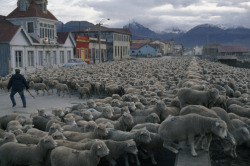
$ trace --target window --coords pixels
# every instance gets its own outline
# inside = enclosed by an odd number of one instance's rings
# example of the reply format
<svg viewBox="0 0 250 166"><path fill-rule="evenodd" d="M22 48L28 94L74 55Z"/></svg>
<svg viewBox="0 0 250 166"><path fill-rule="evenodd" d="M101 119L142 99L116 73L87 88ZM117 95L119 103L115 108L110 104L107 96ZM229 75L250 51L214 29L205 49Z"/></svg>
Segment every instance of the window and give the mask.
<svg viewBox="0 0 250 166"><path fill-rule="evenodd" d="M77 50L76 58L80 58L80 49L78 47Z"/></svg>
<svg viewBox="0 0 250 166"><path fill-rule="evenodd" d="M27 25L28 29L28 33L34 33L34 26L33 22L28 22Z"/></svg>
<svg viewBox="0 0 250 166"><path fill-rule="evenodd" d="M38 53L38 57L39 61L38 62L39 66L43 66L43 51L39 51Z"/></svg>
<svg viewBox="0 0 250 166"><path fill-rule="evenodd" d="M15 54L16 67L23 67L23 62L22 55L22 51L16 51Z"/></svg>
<svg viewBox="0 0 250 166"><path fill-rule="evenodd" d="M57 62L56 51L53 51L53 64L57 64Z"/></svg>
<svg viewBox="0 0 250 166"><path fill-rule="evenodd" d="M60 64L63 64L65 62L64 59L64 51L60 51Z"/></svg>
<svg viewBox="0 0 250 166"><path fill-rule="evenodd" d="M86 60L87 59L89 59L88 49L85 49Z"/></svg>
<svg viewBox="0 0 250 166"><path fill-rule="evenodd" d="M28 66L34 66L34 51L28 51Z"/></svg>
<svg viewBox="0 0 250 166"><path fill-rule="evenodd" d="M89 59L92 59L91 53L92 53L90 48L89 51Z"/></svg>
<svg viewBox="0 0 250 166"><path fill-rule="evenodd" d="M67 51L67 60L71 59L71 51Z"/></svg>
<svg viewBox="0 0 250 166"><path fill-rule="evenodd" d="M51 24L40 23L39 26L40 24L40 38L43 38L48 37L49 39L53 39L55 38L54 34L55 36L55 26Z"/></svg>

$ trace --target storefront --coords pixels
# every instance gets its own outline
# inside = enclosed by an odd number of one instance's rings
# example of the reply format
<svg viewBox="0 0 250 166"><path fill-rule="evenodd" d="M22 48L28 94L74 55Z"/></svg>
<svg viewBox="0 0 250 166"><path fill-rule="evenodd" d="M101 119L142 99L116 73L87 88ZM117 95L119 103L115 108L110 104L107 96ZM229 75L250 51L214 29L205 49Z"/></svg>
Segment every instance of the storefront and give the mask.
<svg viewBox="0 0 250 166"><path fill-rule="evenodd" d="M90 63L89 56L89 37L87 36L80 36L76 34L75 37L76 44L75 55L76 58L80 58L84 60L85 62L89 64Z"/></svg>

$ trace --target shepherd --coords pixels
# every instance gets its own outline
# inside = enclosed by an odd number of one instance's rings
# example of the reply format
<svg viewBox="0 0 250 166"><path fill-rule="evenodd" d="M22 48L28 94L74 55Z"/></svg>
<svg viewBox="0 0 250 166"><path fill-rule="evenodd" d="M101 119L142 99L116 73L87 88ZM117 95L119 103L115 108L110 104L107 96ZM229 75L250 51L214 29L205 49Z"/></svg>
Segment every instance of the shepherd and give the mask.
<svg viewBox="0 0 250 166"><path fill-rule="evenodd" d="M27 91L29 88L29 86L26 80L23 75L20 74L20 69L15 69L15 73L10 79L8 83L8 84L7 88L9 93L11 87L12 89L10 94L10 98L11 100L13 105L11 106L14 107L16 106L16 102L14 98L14 95L18 92L22 100L23 106L25 109L26 107L26 101L23 90L23 89L25 85Z"/></svg>

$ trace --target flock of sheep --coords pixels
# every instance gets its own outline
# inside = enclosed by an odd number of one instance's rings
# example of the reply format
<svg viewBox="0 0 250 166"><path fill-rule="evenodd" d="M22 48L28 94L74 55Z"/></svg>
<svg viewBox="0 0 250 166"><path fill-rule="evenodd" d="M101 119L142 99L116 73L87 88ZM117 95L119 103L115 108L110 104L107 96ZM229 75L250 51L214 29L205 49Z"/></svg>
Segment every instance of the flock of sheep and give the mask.
<svg viewBox="0 0 250 166"><path fill-rule="evenodd" d="M51 114L47 114L46 110L38 109L28 117L16 114L11 114L0 117L0 164L4 166L16 164L20 165L85 166L95 166L104 162L108 162L112 166L116 165L118 159L122 158L126 166L132 163L140 165L141 160L149 158L153 165L157 164L154 154L155 150L163 147L177 154L181 148L180 143L185 141L189 145L192 156L197 156L196 149L208 150L213 139L220 140L223 152L232 157L237 157L236 147L241 144L250 147L250 102L249 98L250 92L250 70L230 67L222 64L201 60L194 57L178 57L169 59L154 59L132 60L117 62L111 62L95 65L89 65L80 67L58 68L48 69L25 75L30 85L37 93L42 92L44 96L46 90L49 96L55 90L59 97L67 93L69 97L77 94L84 101L71 107L53 109ZM9 76L5 76L0 83L0 88L5 88Z"/></svg>

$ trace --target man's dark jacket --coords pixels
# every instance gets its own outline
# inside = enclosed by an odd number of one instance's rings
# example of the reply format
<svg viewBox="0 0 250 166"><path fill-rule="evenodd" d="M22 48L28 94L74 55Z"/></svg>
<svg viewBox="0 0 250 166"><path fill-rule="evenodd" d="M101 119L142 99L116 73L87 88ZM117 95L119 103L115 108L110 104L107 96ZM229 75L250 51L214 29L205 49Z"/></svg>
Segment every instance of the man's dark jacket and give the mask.
<svg viewBox="0 0 250 166"><path fill-rule="evenodd" d="M12 86L12 90L18 92L23 91L23 88L25 85L26 89L29 89L29 86L26 80L23 75L19 74L14 74L10 79L7 87L8 89L9 90Z"/></svg>

